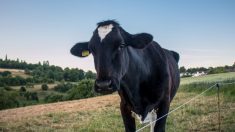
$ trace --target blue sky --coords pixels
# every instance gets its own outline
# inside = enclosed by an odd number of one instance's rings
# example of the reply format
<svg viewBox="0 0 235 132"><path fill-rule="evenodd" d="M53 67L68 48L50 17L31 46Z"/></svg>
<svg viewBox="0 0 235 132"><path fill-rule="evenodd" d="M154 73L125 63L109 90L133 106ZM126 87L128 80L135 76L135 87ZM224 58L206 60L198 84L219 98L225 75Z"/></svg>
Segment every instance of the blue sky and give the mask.
<svg viewBox="0 0 235 132"><path fill-rule="evenodd" d="M4 58L6 54L12 59L19 58L35 64L40 61L48 60L51 64L63 67L77 67L86 70L94 70L93 60L92 56L83 59L72 56L69 52L70 49L76 42L89 40L93 31L96 27L96 23L103 20L112 19L116 19L127 32L134 33L146 32L153 35L155 40L163 47L169 49L179 52L181 57L180 62L180 66L192 67L205 66L203 67L226 65L232 65L235 60L235 0L176 0L151 0L145 1L127 0L67 0L42 0L38 1L34 0L0 0L0 58Z"/></svg>

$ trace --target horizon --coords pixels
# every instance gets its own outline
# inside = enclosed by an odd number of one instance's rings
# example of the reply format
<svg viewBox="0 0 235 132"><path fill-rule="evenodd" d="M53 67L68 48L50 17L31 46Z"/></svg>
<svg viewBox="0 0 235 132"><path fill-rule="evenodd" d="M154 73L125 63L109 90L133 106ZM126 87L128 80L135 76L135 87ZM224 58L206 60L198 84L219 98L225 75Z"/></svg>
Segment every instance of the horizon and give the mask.
<svg viewBox="0 0 235 132"><path fill-rule="evenodd" d="M52 65L61 67L64 71L65 68L70 68L70 69L74 68L75 70L75 68L81 69L79 67L62 67L58 65L51 64L50 61L46 60L44 60L36 62L30 63L32 62L28 62L19 58L9 58L7 56L7 60L11 60L16 61L18 59L20 60L18 61L22 61L27 63L28 64L36 64L41 63L41 64L46 61L48 61L50 66L52 66ZM229 66L233 66L235 63L235 62L230 65L225 65L227 64L224 65L212 66L212 68L221 67ZM181 66L178 68L183 67L187 68L185 69L196 68L201 68L201 67L189 67ZM1 58L4 62L5 60L5 59L7 55L3 58L0 57L0 60ZM207 69L211 67L204 67L202 66L202 68L208 68ZM80 70L84 70L86 72L90 70L86 70L86 71L83 69ZM97 71L93 71L91 70L89 71L95 72Z"/></svg>
<svg viewBox="0 0 235 132"><path fill-rule="evenodd" d="M70 49L76 42L89 41L93 31L96 27L96 23L104 20L113 19L117 20L126 31L132 34L143 32L151 33L154 37L154 41L158 42L163 47L178 52L180 55L179 67L184 66L187 68L200 67L213 67L231 65L235 62L235 16L235 1L204 0L192 1L181 0L168 2L164 1L155 1L151 0L147 2L141 1L108 1L104 3L99 3L99 1L79 1L73 0L65 2L61 0L55 1L16 1L18 0L4 1L0 1L0 43L1 47L0 58L5 58L6 53L9 59L17 59L24 60L28 63L36 63L45 61L49 61L51 65L59 66L63 68L67 67L72 68L78 68L86 71L90 70L95 72L92 55L86 58L79 58L70 54Z"/></svg>

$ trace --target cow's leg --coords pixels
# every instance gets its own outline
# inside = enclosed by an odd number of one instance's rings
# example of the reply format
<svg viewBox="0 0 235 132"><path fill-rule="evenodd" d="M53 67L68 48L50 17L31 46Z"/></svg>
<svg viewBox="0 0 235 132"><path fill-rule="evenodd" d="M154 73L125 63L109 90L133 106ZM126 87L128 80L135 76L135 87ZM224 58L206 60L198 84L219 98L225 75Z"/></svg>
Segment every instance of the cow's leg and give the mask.
<svg viewBox="0 0 235 132"><path fill-rule="evenodd" d="M121 102L120 105L121 112L125 128L125 131L128 132L135 132L136 130L135 119L136 118L132 117L132 114L130 108L125 104Z"/></svg>
<svg viewBox="0 0 235 132"><path fill-rule="evenodd" d="M162 102L161 102L157 111L157 118L161 118L161 119L157 121L155 125L154 132L165 132L165 127L167 116L166 116L162 118L161 117L167 114L169 111L170 102L168 101L164 101Z"/></svg>

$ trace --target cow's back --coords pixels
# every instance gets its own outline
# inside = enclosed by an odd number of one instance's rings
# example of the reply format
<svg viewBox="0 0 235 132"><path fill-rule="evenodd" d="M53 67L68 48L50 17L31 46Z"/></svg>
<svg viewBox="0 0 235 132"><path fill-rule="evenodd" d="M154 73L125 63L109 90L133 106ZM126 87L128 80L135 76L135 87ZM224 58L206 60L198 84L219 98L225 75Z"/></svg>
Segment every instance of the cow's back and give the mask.
<svg viewBox="0 0 235 132"><path fill-rule="evenodd" d="M179 86L180 80L180 75L178 65L179 58L180 58L178 53L177 52L168 50L161 47L157 42L153 41L149 46L146 51L145 54L147 54L151 59L154 64L153 63L154 68L159 69L157 70L161 72L165 71L161 69L166 69L168 74L170 77L169 86L170 84L170 92L171 100L172 100L176 93ZM157 74L159 74L158 72Z"/></svg>
<svg viewBox="0 0 235 132"><path fill-rule="evenodd" d="M141 60L146 64L148 63L152 66L149 66L151 72L149 73L151 74L147 83L153 84L153 82L157 82L156 86L158 86L160 82L161 83L169 83L169 89L171 100L172 100L175 95L177 90L179 86L180 78L179 71L178 67L179 55L177 52L168 50L161 47L157 42L153 41L149 46L145 48L144 52L141 53L145 54L143 56L144 60ZM170 79L169 82L165 82L165 78L166 80L165 74L168 74ZM151 86L150 84L151 88L155 88L155 86ZM156 92L158 93L159 91L157 90ZM146 90L146 88L143 89Z"/></svg>
<svg viewBox="0 0 235 132"><path fill-rule="evenodd" d="M171 78L170 77L171 81L171 101L175 95L177 90L179 86L180 80L180 75L178 65L179 58L179 54L178 53L174 51L170 51L166 49L164 49L164 51L166 55L168 62L169 73Z"/></svg>

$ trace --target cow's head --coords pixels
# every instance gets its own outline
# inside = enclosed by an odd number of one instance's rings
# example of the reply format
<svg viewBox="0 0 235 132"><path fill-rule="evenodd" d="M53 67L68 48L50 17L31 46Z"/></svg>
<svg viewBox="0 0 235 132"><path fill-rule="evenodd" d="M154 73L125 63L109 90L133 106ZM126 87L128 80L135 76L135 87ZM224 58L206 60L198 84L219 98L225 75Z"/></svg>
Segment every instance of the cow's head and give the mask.
<svg viewBox="0 0 235 132"><path fill-rule="evenodd" d="M120 82L122 78L128 70L129 63L131 63L131 60L129 60L129 53L130 47L139 49L143 49L145 46L151 42L153 38L151 34L143 33L132 35L128 33L121 28L117 22L108 20L108 21L100 22L94 32L89 42L84 42L75 44L72 48L71 51L72 54L79 57L87 57L91 52L94 58L95 68L97 73L97 77L95 83L95 91L104 94L108 94L118 90L120 86Z"/></svg>

